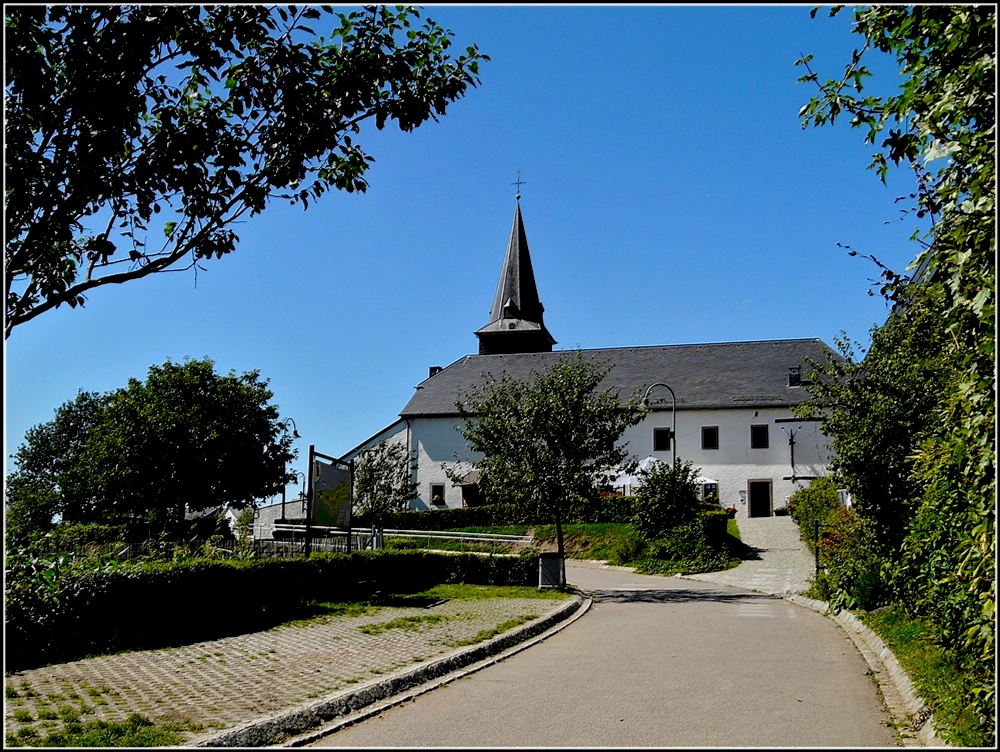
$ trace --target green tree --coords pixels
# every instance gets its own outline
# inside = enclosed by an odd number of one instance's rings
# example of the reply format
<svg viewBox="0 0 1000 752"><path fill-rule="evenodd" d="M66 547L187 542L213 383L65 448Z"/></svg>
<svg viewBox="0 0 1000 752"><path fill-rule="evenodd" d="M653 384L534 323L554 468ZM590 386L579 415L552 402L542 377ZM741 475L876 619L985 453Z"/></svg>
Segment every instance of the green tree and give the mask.
<svg viewBox="0 0 1000 752"><path fill-rule="evenodd" d="M562 522L570 520L583 504L597 503L600 489L629 458L626 447L617 444L627 427L637 424L645 414L636 395L623 405L615 388L598 391L611 366L589 362L579 353L557 360L548 371L534 373L529 381L516 380L505 374L498 379L488 374L480 387L467 393L455 404L464 422L460 430L472 450L483 455L473 464L482 471L480 489L489 504L513 504L534 516L540 514L556 524L559 555L564 556Z"/></svg>
<svg viewBox="0 0 1000 752"><path fill-rule="evenodd" d="M407 509L410 500L416 497L417 484L412 481L412 460L406 447L402 444L383 440L359 456L355 462L354 486L356 511L370 519L376 527L381 527L383 520L387 514Z"/></svg>
<svg viewBox="0 0 1000 752"><path fill-rule="evenodd" d="M633 525L641 536L648 541L656 540L679 526L693 522L703 510L696 481L699 471L688 461L669 463L658 462L639 471L640 484L634 494L633 507Z"/></svg>
<svg viewBox="0 0 1000 752"><path fill-rule="evenodd" d="M489 59L474 46L451 58L451 33L430 20L415 26L421 14L411 7L368 6L361 10L337 14L330 6L178 5L5 6L5 218L6 338L14 327L60 305L82 306L88 291L164 271L190 268L235 250L238 240L232 225L262 211L275 198L306 207L329 189L365 191L367 169L374 160L354 139L367 120L380 130L392 120L405 132L441 115L472 86L478 86L478 62ZM313 29L326 22L325 36Z"/></svg>
<svg viewBox="0 0 1000 752"><path fill-rule="evenodd" d="M853 10L854 30L864 41L839 78L823 81L809 68L810 56L798 61L808 73L799 80L816 84L820 93L802 108L803 126L831 124L846 114L852 127L864 129L866 142L876 147L870 166L884 181L891 163L913 169L917 188L910 197L916 216L932 222L925 237L919 227L913 234L923 249L914 260L912 281L885 269L883 291L891 300L910 285L925 288L911 303L939 320L944 336L937 358L945 372L926 430L913 435L912 480L918 487L910 501L912 515L899 553L898 593L907 609L930 617L938 636L953 657L969 670L978 685L965 699L995 736L996 533L995 425L996 383L995 355L996 275L995 73L996 59L995 6L862 6ZM873 50L894 56L902 76L898 93L888 97L862 96L863 85L871 75L865 57Z"/></svg>
<svg viewBox="0 0 1000 752"><path fill-rule="evenodd" d="M146 381L130 379L127 387L96 397L84 394L58 409L55 421L31 429L14 456L16 469L8 481L8 501L19 506L30 506L34 499L56 497L55 512L79 523L145 520L164 530L174 530L183 523L186 510L200 510L227 504L238 510L279 491L291 478L285 467L296 456L291 450L291 439L270 400L273 395L257 371L219 376L210 359L150 367ZM39 510L37 518L45 519L47 508ZM83 421L73 420L88 410Z"/></svg>
<svg viewBox="0 0 1000 752"><path fill-rule="evenodd" d="M18 447L13 455L16 469L7 479L5 490L5 526L7 539L27 539L49 531L57 514L64 519L94 519L101 501L93 497L86 481L85 454L88 436L100 419L108 399L106 395L81 391L76 398L61 405L50 422L32 427L27 431L24 444Z"/></svg>
<svg viewBox="0 0 1000 752"><path fill-rule="evenodd" d="M831 438L833 453L830 469L853 496L855 508L873 524L881 555L896 559L922 488L913 476L916 445L937 420L936 411L948 376L944 358L945 334L939 313L922 299L930 292L916 285L898 291L898 303L884 324L871 330L871 345L861 361L845 337L836 339L840 357L831 352L810 376L812 382L807 388L814 399L798 404L793 411L802 418L821 419L824 433Z"/></svg>

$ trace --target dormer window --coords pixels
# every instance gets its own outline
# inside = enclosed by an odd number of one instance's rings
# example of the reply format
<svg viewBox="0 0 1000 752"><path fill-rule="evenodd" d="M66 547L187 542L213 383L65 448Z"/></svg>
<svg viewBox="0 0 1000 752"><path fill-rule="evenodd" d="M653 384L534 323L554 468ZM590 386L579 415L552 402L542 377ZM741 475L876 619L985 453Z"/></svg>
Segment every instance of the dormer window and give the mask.
<svg viewBox="0 0 1000 752"><path fill-rule="evenodd" d="M788 375L788 387L799 387L802 383L801 373L802 369L798 366L794 367L790 367Z"/></svg>

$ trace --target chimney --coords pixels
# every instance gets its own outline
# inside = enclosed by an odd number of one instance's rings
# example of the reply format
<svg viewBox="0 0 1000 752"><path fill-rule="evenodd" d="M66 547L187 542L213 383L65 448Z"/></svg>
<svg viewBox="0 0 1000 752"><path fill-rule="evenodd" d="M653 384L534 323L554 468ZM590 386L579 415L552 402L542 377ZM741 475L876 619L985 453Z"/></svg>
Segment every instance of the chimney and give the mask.
<svg viewBox="0 0 1000 752"><path fill-rule="evenodd" d="M434 377L444 369L440 366L429 366L429 373L428 378Z"/></svg>

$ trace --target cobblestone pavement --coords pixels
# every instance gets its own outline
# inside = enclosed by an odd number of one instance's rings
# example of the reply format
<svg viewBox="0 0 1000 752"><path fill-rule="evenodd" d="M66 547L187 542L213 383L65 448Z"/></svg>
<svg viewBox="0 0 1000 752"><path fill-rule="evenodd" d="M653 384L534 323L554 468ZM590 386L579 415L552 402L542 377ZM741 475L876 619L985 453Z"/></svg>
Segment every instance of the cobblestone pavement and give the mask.
<svg viewBox="0 0 1000 752"><path fill-rule="evenodd" d="M427 607L377 607L360 616L327 616L306 625L294 625L175 648L132 652L77 661L6 675L5 738L31 728L40 739L62 726L64 718L78 715L81 722L90 720L123 721L132 713L140 713L158 724L176 724L187 747L228 729L364 683L375 678L462 650L462 646L481 642L484 633L546 617L566 605L566 600L496 598L479 600L449 600Z"/></svg>
<svg viewBox="0 0 1000 752"><path fill-rule="evenodd" d="M799 594L810 586L815 572L815 561L800 536L799 527L790 515L777 517L745 518L736 519L741 539L751 550L749 557L733 569L686 576L692 579L738 587L763 593L782 596Z"/></svg>

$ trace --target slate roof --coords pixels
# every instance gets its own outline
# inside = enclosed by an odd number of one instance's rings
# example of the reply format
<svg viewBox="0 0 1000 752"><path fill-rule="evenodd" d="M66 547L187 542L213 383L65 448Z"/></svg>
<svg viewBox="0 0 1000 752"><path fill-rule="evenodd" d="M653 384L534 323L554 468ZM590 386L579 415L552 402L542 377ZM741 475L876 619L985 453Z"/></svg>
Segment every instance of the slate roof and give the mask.
<svg viewBox="0 0 1000 752"><path fill-rule="evenodd" d="M460 396L481 385L483 375L488 373L499 379L503 373L520 380L530 379L533 372L545 371L556 360L581 354L585 360L613 365L599 389L616 388L623 403L634 393L641 397L646 388L655 383L669 384L675 395L677 409L704 409L789 406L808 399L806 389L788 386L789 367L801 367L804 375L812 362L824 363L831 348L819 339L780 340L615 348L493 355L467 355L420 383L400 414L403 419L425 416L457 416L456 402ZM655 409L670 409L670 393L662 388L654 388L649 395Z"/></svg>

